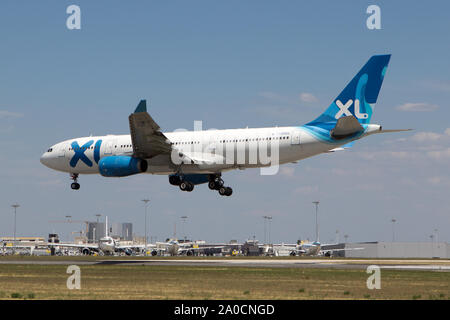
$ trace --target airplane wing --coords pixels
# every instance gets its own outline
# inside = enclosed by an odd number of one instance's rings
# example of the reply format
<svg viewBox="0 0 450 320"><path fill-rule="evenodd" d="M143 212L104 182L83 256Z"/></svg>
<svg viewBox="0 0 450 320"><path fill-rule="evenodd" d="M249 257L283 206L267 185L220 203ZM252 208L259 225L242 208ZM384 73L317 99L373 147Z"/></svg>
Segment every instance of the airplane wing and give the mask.
<svg viewBox="0 0 450 320"><path fill-rule="evenodd" d="M115 249L121 250L128 249L148 249L155 248L156 246L151 244L147 244L147 248L144 244L136 244L134 245L121 245L115 246Z"/></svg>
<svg viewBox="0 0 450 320"><path fill-rule="evenodd" d="M129 116L129 123L134 155L139 158L148 159L160 154L170 154L172 150L171 142L167 138L160 130L159 126L147 112L146 104L146 100L141 100L134 113Z"/></svg>
<svg viewBox="0 0 450 320"><path fill-rule="evenodd" d="M48 243L46 244L50 247L58 247L77 248L85 248L94 249L98 249L98 244L81 244L63 243Z"/></svg>

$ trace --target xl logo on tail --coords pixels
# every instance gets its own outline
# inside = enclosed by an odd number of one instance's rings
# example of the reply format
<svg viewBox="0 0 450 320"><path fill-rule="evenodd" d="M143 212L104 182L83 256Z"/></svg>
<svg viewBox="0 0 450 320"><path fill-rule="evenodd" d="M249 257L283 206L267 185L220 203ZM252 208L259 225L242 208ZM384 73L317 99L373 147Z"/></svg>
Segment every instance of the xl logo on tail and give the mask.
<svg viewBox="0 0 450 320"><path fill-rule="evenodd" d="M352 105L354 100L350 99L344 105L340 100L336 100L336 104L340 110L336 113L335 118L338 119L342 116L350 116L354 115L348 110ZM354 116L359 119L366 119L370 116L366 113L360 113L360 102L357 98L355 101L354 110L355 113Z"/></svg>

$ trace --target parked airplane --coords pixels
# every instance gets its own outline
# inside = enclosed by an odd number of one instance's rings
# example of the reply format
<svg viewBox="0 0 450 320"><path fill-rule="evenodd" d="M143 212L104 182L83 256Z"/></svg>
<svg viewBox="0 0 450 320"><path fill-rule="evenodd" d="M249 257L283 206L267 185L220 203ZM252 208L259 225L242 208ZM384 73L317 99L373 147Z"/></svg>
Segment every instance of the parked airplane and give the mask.
<svg viewBox="0 0 450 320"><path fill-rule="evenodd" d="M285 252L285 253L289 252L289 255L294 256L321 256L332 257L335 253L344 251L361 250L365 248L336 248L337 244L322 244L318 241L310 242L301 242L297 244L290 244L274 245L273 248L274 252L279 251Z"/></svg>
<svg viewBox="0 0 450 320"><path fill-rule="evenodd" d="M194 242L180 242L176 239L169 239L165 242L157 242L153 247L151 254L153 256L159 255L167 253L172 256L183 255L191 256L200 253L213 249L223 249L226 245L204 245L200 246Z"/></svg>
<svg viewBox="0 0 450 320"><path fill-rule="evenodd" d="M69 173L73 182L70 187L76 190L80 188L78 181L79 174L100 174L106 177L123 177L141 173L168 175L170 184L179 186L182 191L193 191L194 185L208 183L210 190L218 190L220 195L227 196L232 195L232 189L224 185L222 173L233 169L260 168L295 162L318 154L346 149L352 142L372 134L402 131L406 130L384 130L381 125L369 123L391 55L377 55L371 57L368 61L324 112L314 120L302 126L246 129L192 131L163 133L158 125L147 112L146 101L142 99L136 109L129 117L130 135L111 135L70 139L53 145L41 157L40 161L46 166L52 169Z"/></svg>
<svg viewBox="0 0 450 320"><path fill-rule="evenodd" d="M88 255L94 252L107 255L111 255L118 251L122 251L129 255L131 254L131 249L144 249L145 245L120 245L116 240L109 236L108 227L108 220L106 216L105 227L105 236L99 239L98 243L79 244L69 243L48 243L49 248L50 247L77 248L80 249L83 255Z"/></svg>

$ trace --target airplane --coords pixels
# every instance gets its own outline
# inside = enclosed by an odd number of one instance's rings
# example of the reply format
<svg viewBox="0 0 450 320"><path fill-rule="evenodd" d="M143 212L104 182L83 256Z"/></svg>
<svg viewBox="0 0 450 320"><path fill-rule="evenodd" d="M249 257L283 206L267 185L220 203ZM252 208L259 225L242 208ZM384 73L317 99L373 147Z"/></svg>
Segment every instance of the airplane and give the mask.
<svg viewBox="0 0 450 320"><path fill-rule="evenodd" d="M407 131L412 129L384 130L381 125L370 123L373 112L390 58L390 54L372 56L323 113L313 120L303 125L287 127L254 128L219 130L206 130L175 132L162 132L160 127L147 112L146 100L141 100L134 112L129 117L130 135L110 135L69 139L51 146L40 158L41 163L54 170L69 173L72 180L71 188L77 191L80 187L78 180L80 174L99 174L105 177L124 177L142 173L164 175L168 175L169 183L178 187L183 191L191 192L195 185L206 183L211 190L217 190L221 196L231 196L233 189L224 185L222 173L236 169L275 167L280 164L295 163L300 160L324 153L347 149L355 141L373 134Z"/></svg>
<svg viewBox="0 0 450 320"><path fill-rule="evenodd" d="M285 244L274 246L274 251L290 252L289 253L290 256L319 256L332 257L336 252L356 250L361 250L365 248L333 248L338 244L322 244L317 240L313 242L306 242L302 241L297 244Z"/></svg>
<svg viewBox="0 0 450 320"><path fill-rule="evenodd" d="M94 252L98 253L102 255L112 255L116 252L121 251L125 252L128 256L132 254L132 249L141 249L145 247L144 245L120 245L116 240L109 236L108 229L108 219L106 216L105 227L105 236L99 239L99 243L85 244L61 243L48 243L49 247L77 248L78 248L83 255L89 255Z"/></svg>
<svg viewBox="0 0 450 320"><path fill-rule="evenodd" d="M176 239L169 239L165 242L156 242L151 252L152 256L160 255L166 253L170 254L171 256L184 255L191 256L198 253L213 249L222 249L227 245L204 245L200 246L195 242L180 242Z"/></svg>

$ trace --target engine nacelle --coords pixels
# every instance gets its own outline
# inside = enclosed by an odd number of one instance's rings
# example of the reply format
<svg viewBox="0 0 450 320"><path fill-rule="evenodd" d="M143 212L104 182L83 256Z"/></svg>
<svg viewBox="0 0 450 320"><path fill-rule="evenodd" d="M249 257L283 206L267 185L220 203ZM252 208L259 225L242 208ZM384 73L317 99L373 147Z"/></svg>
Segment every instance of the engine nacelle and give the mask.
<svg viewBox="0 0 450 320"><path fill-rule="evenodd" d="M123 177L141 173L146 171L148 167L147 161L140 159L128 156L109 156L101 159L98 164L99 166L99 171L102 176L109 177Z"/></svg>
<svg viewBox="0 0 450 320"><path fill-rule="evenodd" d="M89 248L83 248L81 252L82 252L83 255L90 255L91 252Z"/></svg>

